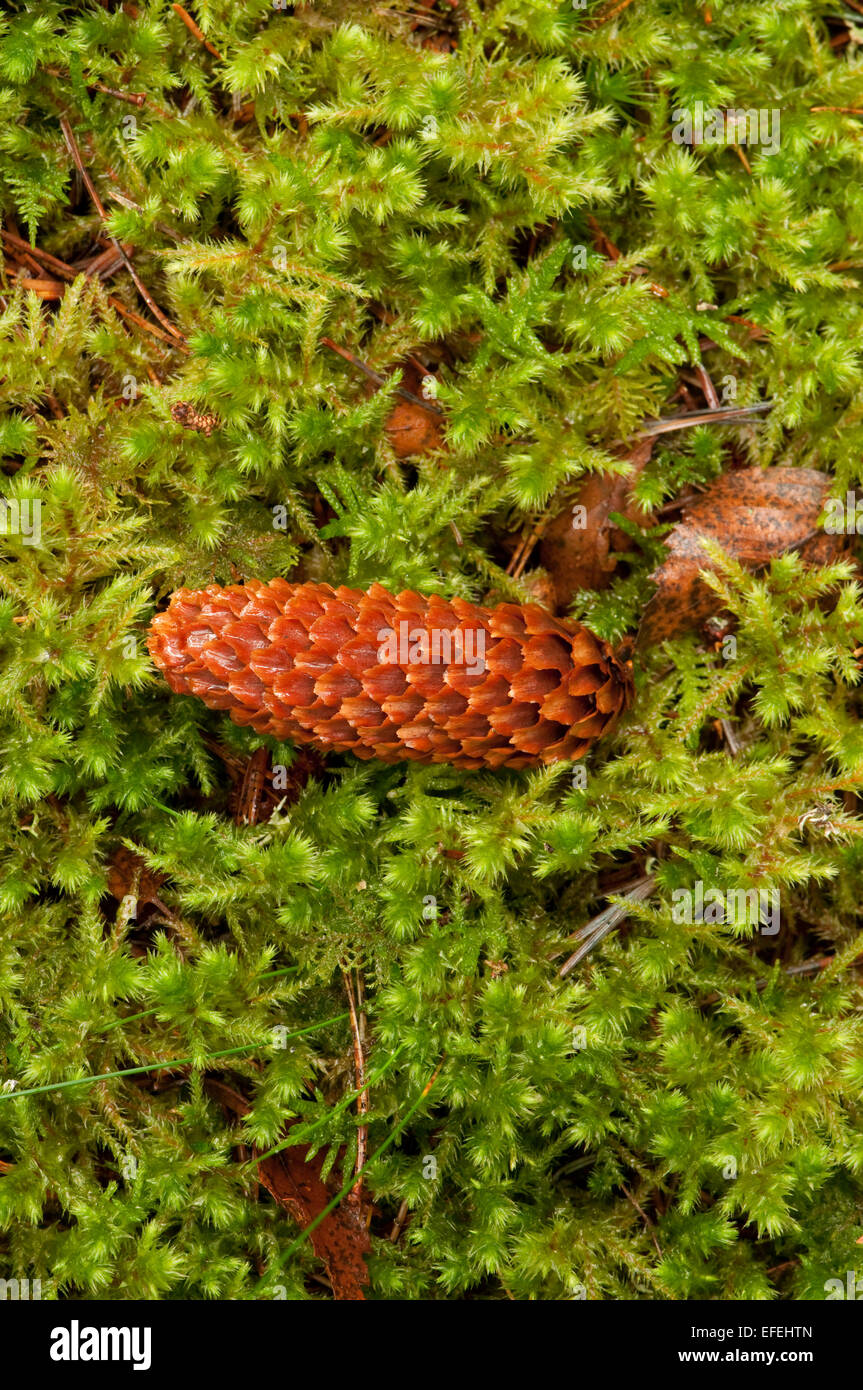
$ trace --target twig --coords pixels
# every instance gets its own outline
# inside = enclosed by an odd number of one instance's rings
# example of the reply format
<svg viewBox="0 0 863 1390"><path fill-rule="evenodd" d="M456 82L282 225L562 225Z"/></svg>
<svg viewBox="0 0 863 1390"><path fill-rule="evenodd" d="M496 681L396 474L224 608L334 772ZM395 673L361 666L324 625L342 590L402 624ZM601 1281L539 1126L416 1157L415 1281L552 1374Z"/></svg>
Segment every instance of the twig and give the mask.
<svg viewBox="0 0 863 1390"><path fill-rule="evenodd" d="M386 380L385 376L375 370L354 354L336 343L330 338L325 336L320 339L321 344L333 351L372 380L379 385L385 384Z"/></svg>
<svg viewBox="0 0 863 1390"><path fill-rule="evenodd" d="M723 718L719 720L724 738L731 756L736 756L740 751L740 745L732 726L727 719Z"/></svg>
<svg viewBox="0 0 863 1390"><path fill-rule="evenodd" d="M102 93L111 97L142 108L146 102L146 98L145 94L132 92L126 93L109 87L98 81L85 83L88 86L92 86Z"/></svg>
<svg viewBox="0 0 863 1390"><path fill-rule="evenodd" d="M602 251L603 245L609 259L616 262L620 257L620 251L603 230L593 215L588 214L586 220L593 234L597 249Z"/></svg>
<svg viewBox="0 0 863 1390"><path fill-rule="evenodd" d="M121 191L110 187L106 193L111 199L132 210L140 213L144 211L139 204ZM183 236L163 222L158 221L153 224L155 228L171 239L178 243L187 244L191 238Z"/></svg>
<svg viewBox="0 0 863 1390"><path fill-rule="evenodd" d="M95 89L106 95L139 107L143 107L147 99L143 93L123 92L109 87L100 81L94 80L89 80L85 78L84 83L89 88ZM63 80L69 80L69 74L46 64L43 70L50 75Z"/></svg>
<svg viewBox="0 0 863 1390"><path fill-rule="evenodd" d="M719 424L736 422L772 410L774 403L771 399L750 406L740 407L722 407L694 412L689 412L646 423L642 430L632 436L630 440L635 441L704 424Z"/></svg>
<svg viewBox="0 0 863 1390"><path fill-rule="evenodd" d="M200 43L215 57L221 61L224 61L219 51L208 41L199 27L194 20L180 4L173 2L172 7L187 28Z"/></svg>
<svg viewBox="0 0 863 1390"><path fill-rule="evenodd" d="M387 383L388 378L371 367L356 355L338 344L325 335L319 340L321 344L336 353L351 365L362 372L370 379L382 386ZM429 413L440 416L444 413L441 408L432 401L428 401L414 394L405 388L397 385L396 394L425 410Z"/></svg>
<svg viewBox="0 0 863 1390"><path fill-rule="evenodd" d="M536 544L542 535L551 518L547 513L537 521L532 530L523 536L507 567L506 572L510 577L517 580L522 576L528 560Z"/></svg>
<svg viewBox="0 0 863 1390"><path fill-rule="evenodd" d="M24 288L29 290L41 298L47 300L58 300L62 298L66 288L64 282L40 278L20 277L18 283Z"/></svg>
<svg viewBox="0 0 863 1390"><path fill-rule="evenodd" d="M826 968L833 961L834 957L829 955L823 957L810 960L791 966L785 967L784 973L790 976L801 976L809 974L817 973ZM762 982L766 985L767 981Z"/></svg>
<svg viewBox="0 0 863 1390"><path fill-rule="evenodd" d="M620 0L620 2L587 22L585 28L596 28L600 26L624 11L634 0Z"/></svg>
<svg viewBox="0 0 863 1390"><path fill-rule="evenodd" d="M406 1198L401 1204L389 1236L390 1243L396 1243L398 1240L407 1217L409 1208Z"/></svg>
<svg viewBox="0 0 863 1390"><path fill-rule="evenodd" d="M33 255L29 247L25 249L18 250L17 255L18 262L26 264L38 274L42 274L44 268ZM7 267L15 271L15 261L10 262L7 257Z"/></svg>
<svg viewBox="0 0 863 1390"><path fill-rule="evenodd" d="M2 238L17 249L21 250L36 258L70 282L76 278L74 270L66 263L38 247L31 245L15 234L4 228L2 232Z"/></svg>
<svg viewBox="0 0 863 1390"><path fill-rule="evenodd" d="M167 332L180 343L185 343L185 337L170 321L154 301L119 242L111 235L110 240L122 259L152 314ZM69 152L102 221L107 224L108 215L92 180L83 163L72 129L67 119L63 117L59 122Z"/></svg>
<svg viewBox="0 0 863 1390"><path fill-rule="evenodd" d="M34 257L65 280L71 283L76 279L77 273L74 268L39 247L31 247L15 234L3 228L2 237L17 249L24 247ZM159 328L128 308L114 295L106 295L107 301L118 314L171 346L187 353L189 350L184 343L177 341Z"/></svg>
<svg viewBox="0 0 863 1390"><path fill-rule="evenodd" d="M329 1214L335 1209L352 1188L353 1183L349 1180L298 1236L278 1257L271 1267L271 1272L280 1269ZM366 1162L365 1168L371 1167L382 1153L394 1142L407 1126L410 1120L433 1088L446 1059L445 1052L433 1073L420 1094L401 1119Z"/></svg>
<svg viewBox="0 0 863 1390"><path fill-rule="evenodd" d="M112 295L107 295L108 302L120 316L126 319L149 332L172 347L188 354L189 350L185 343L177 340L161 330L158 326L150 323L135 312L129 309L118 299Z"/></svg>
<svg viewBox="0 0 863 1390"><path fill-rule="evenodd" d="M752 169L747 158L740 145L734 143L733 148L741 162L747 173L750 175L752 174Z"/></svg>
<svg viewBox="0 0 863 1390"><path fill-rule="evenodd" d="M122 258L112 245L109 246L96 255L86 260L75 263L75 268L83 272L89 278L97 276L101 279L106 279L113 275L123 264Z"/></svg>
<svg viewBox="0 0 863 1390"><path fill-rule="evenodd" d="M358 1012L349 972L342 966L342 972L349 1005L354 1049L356 1084L358 1090L357 1105L358 1115L365 1116L369 1109L369 1100L365 1074L365 1056ZM368 1133L368 1125L364 1122L358 1127L357 1150L355 1169L357 1180L352 1190L352 1196L356 1201L360 1200L362 1193L362 1171L365 1165L367 1149Z"/></svg>
<svg viewBox="0 0 863 1390"><path fill-rule="evenodd" d="M654 1224L641 1207L637 1201L629 1192L625 1185L621 1182L621 1188L627 1199L633 1206L642 1218L650 1233L655 1248L660 1258L664 1258L656 1237Z"/></svg>
<svg viewBox="0 0 863 1390"><path fill-rule="evenodd" d="M707 371L703 364L699 363L696 367L696 373L703 392L710 408L715 409L720 407L720 401L717 392Z"/></svg>

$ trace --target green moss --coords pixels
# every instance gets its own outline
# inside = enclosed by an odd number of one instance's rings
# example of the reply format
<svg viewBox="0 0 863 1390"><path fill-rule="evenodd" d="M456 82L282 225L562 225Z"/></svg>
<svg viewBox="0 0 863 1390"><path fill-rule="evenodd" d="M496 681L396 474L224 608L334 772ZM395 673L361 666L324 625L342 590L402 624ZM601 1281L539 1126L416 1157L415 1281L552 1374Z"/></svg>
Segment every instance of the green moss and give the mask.
<svg viewBox="0 0 863 1390"><path fill-rule="evenodd" d="M7 281L0 302L0 429L7 497L41 501L41 545L6 533L0 566L0 1074L9 1091L193 1057L198 1065L0 1101L0 1275L43 1279L43 1290L85 1298L262 1298L298 1227L257 1189L237 1144L276 1145L290 1115L309 1123L341 1180L357 1153L350 1036L342 970L364 977L372 1074L369 1152L391 1135L439 1066L435 1087L366 1178L377 1204L370 1274L375 1298L824 1298L826 1280L860 1268L863 1043L857 919L863 872L857 797L863 776L857 665L863 610L849 564L811 573L789 555L755 578L724 561L716 595L739 619L731 660L692 635L643 657L635 706L617 734L590 755L583 789L565 766L523 775L357 764L340 755L267 825L235 826L216 741L242 759L257 742L196 702L172 697L146 656L145 629L157 603L175 587L295 573L470 596L530 598L530 577L507 577L505 543L592 471L620 467L613 448L648 416L671 411L678 375L703 363L744 402L775 401L758 423L666 437L638 486L651 506L705 483L736 461L824 468L840 496L858 482L863 444L860 127L860 20L848 12L849 43L828 0L714 0L708 9L678 0L573 6L544 0L439 4L426 18L456 38L453 52L426 46L409 13L342 0L282 11L263 1L208 0L194 9L216 58L161 0L137 0L137 8L9 4L0 23L0 200L5 226L68 263L100 251L103 228L60 131L67 120L117 237L187 351L121 315L108 296L158 328L126 269L72 282L59 305ZM385 430L397 379L379 392L320 339L327 337L384 373L437 344L445 446L399 460ZM696 103L781 111L780 148L676 145L674 109ZM696 884L781 892L781 929L674 920L674 891ZM606 593L574 595L573 610L612 636L637 623L658 551L655 535L633 536L629 570ZM655 890L574 972L557 977L573 932L646 868ZM162 876L159 907L116 910L108 861L124 845ZM254 1102L241 1128L203 1086L205 1058L230 1048L250 1050L210 1066ZM307 1241L278 1274L292 1299L321 1295ZM170 412L182 400L220 418L211 436L182 429ZM397 1244L385 1239L402 1200L413 1214ZM715 728L728 718L742 747L733 758ZM596 223L621 254L609 259L595 245ZM272 1029L313 1030L280 1049ZM788 972L827 955L830 968Z"/></svg>

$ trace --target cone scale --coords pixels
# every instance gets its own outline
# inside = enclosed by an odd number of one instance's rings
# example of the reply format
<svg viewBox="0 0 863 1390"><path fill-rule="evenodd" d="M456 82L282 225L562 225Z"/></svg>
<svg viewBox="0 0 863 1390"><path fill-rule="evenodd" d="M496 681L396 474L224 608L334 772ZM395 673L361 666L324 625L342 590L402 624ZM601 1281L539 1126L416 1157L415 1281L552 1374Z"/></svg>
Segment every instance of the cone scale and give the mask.
<svg viewBox="0 0 863 1390"><path fill-rule="evenodd" d="M463 768L521 768L578 758L613 725L631 696L631 674L606 643L580 625L561 623L537 605L504 603L492 608L405 591L395 596L376 583L366 591L278 579L174 593L166 610L153 619L148 638L149 652L175 693L192 695L260 734L388 762L448 763Z"/></svg>

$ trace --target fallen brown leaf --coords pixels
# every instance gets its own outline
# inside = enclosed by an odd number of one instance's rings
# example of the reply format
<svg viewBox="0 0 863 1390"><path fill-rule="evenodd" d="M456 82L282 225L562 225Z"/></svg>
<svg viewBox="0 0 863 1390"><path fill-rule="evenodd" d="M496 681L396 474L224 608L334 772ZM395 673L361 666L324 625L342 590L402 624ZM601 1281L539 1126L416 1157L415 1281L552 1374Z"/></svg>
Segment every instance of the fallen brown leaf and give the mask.
<svg viewBox="0 0 863 1390"><path fill-rule="evenodd" d="M639 646L660 642L699 625L717 611L717 597L698 573L713 566L701 543L706 536L718 542L729 555L748 568L756 569L794 547L808 565L828 564L837 558L846 544L846 536L828 534L816 526L831 479L817 470L792 467L752 468L726 473L685 509L680 522L667 537L668 558L651 577L659 587L645 609L638 637Z"/></svg>
<svg viewBox="0 0 863 1390"><path fill-rule="evenodd" d="M315 1255L322 1260L327 1270L336 1300L364 1301L368 1277L365 1257L372 1249L361 1207L348 1197L315 1227L309 1238ZM335 1194L322 1180L320 1175L324 1152L308 1160L309 1145L297 1143L257 1163L257 1171L261 1183L279 1204L286 1208L303 1230L318 1216ZM250 1108L249 1103L233 1089L215 1079L207 1078L206 1090L227 1109L237 1114L246 1114Z"/></svg>
<svg viewBox="0 0 863 1390"><path fill-rule="evenodd" d="M631 540L611 521L611 513L615 512L642 526L650 524L650 518L631 496L633 484L651 457L654 441L646 438L628 449L620 449L617 456L630 463L631 469L626 475L603 473L592 474L585 480L572 504L552 521L544 533L540 547L540 562L551 578L556 603L560 609L567 609L578 591L585 589L597 590L608 586L618 563L618 554L631 548ZM575 512L577 507L585 508L583 513Z"/></svg>
<svg viewBox="0 0 863 1390"><path fill-rule="evenodd" d="M158 892L165 880L165 876L147 868L142 858L124 846L119 846L111 855L108 862L108 888L112 895L120 901L132 893L136 897L139 908L151 903L161 907ZM135 886L137 878L137 890Z"/></svg>

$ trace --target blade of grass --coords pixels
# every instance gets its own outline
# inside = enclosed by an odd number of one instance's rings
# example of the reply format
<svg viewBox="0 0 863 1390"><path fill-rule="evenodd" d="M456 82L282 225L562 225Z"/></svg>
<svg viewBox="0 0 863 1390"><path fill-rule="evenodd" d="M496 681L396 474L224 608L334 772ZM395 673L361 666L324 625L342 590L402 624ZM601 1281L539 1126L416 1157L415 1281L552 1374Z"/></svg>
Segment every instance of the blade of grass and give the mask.
<svg viewBox="0 0 863 1390"><path fill-rule="evenodd" d="M301 1122L292 1127L291 1136L264 1153L255 1156L246 1166L251 1167L273 1156L284 1149L299 1144L306 1144L310 1142L310 1137L329 1120L343 1110L380 1079L394 1063L406 1044L402 1044L380 1068L362 1086L347 1094L338 1102L320 1119L311 1123L308 1127Z"/></svg>
<svg viewBox="0 0 863 1390"><path fill-rule="evenodd" d="M192 1056L170 1061L123 1069L101 1074L52 1083L26 1089L0 1092L0 1102L61 1090L105 1080L163 1070L169 1070L188 1065L204 1067L211 1061L245 1052L265 1049L269 1044L256 1043L219 1051L211 1054L198 1064ZM298 1037L346 1019L350 1016L348 1011L289 1035L285 1038Z"/></svg>
<svg viewBox="0 0 863 1390"><path fill-rule="evenodd" d="M263 1283L269 1275L278 1271L321 1223L335 1209L354 1186L360 1174L365 1174L371 1166L394 1141L404 1129L436 1083L445 1059L444 1055L431 1077L413 1104L402 1119L378 1148L368 1159L359 1173L353 1174L333 1198L288 1247L271 1267ZM255 1296L261 1297L260 1286Z"/></svg>

